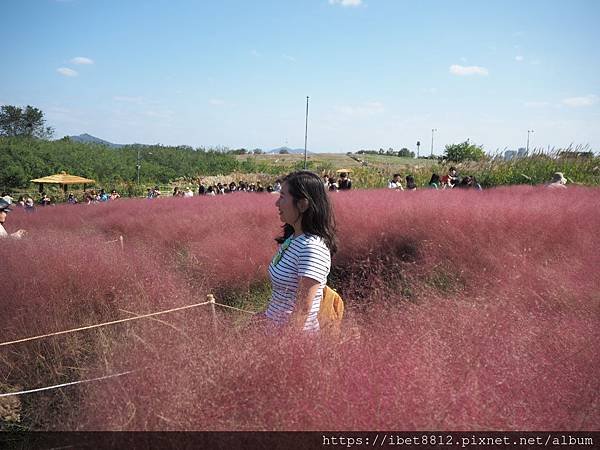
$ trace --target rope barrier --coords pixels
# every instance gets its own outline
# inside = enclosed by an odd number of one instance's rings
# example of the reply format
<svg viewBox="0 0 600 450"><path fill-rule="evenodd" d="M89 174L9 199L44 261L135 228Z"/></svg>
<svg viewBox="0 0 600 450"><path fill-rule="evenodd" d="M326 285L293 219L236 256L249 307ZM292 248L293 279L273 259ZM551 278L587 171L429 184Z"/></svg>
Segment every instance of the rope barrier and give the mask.
<svg viewBox="0 0 600 450"><path fill-rule="evenodd" d="M86 380L82 380L71 382L50 386L40 388L21 391L0 394L0 398L5 397L28 394L38 392L55 389L63 387L86 383L108 379L118 377L132 373L137 371L133 370L124 372L100 377Z"/></svg>
<svg viewBox="0 0 600 450"><path fill-rule="evenodd" d="M3 343L0 344L2 346L39 339L46 337L59 335L110 325L138 319L151 317L190 308L209 304L213 305L213 314L214 312L214 305L216 305L254 315L256 312L245 310L216 302L213 295L211 293L206 297L210 300L204 302L163 311L142 315L137 315L133 317L79 328L46 334ZM135 372L134 370L124 372L86 380L82 380L34 389L20 391L0 394L0 398L5 397L28 394L38 392L56 389L74 385L99 381L122 376ZM123 311L130 314L136 314L128 311Z"/></svg>
<svg viewBox="0 0 600 450"><path fill-rule="evenodd" d="M128 318L111 321L98 324L81 327L73 329L50 333L6 342L0 343L0 347L11 345L13 344L37 340L48 337L72 333L95 328L136 320L144 318L156 316L169 313L209 304L212 301L205 301L207 302L198 303L170 309L153 313L146 314Z"/></svg>
<svg viewBox="0 0 600 450"><path fill-rule="evenodd" d="M259 313L260 312L250 311L246 310L228 305L222 304L215 302L215 305L235 310L246 313L254 315Z"/></svg>
<svg viewBox="0 0 600 450"><path fill-rule="evenodd" d="M72 333L105 326L112 325L129 321L156 316L169 313L209 304L216 305L227 308L254 315L258 313L256 312L250 311L216 302L211 293L207 296L209 300L205 302L188 305L158 312L141 315L136 315L133 317L106 322L77 328L30 337L6 342L0 343L0 347L6 346L14 344L36 340L48 337ZM124 311L130 314L135 314L128 311Z"/></svg>
<svg viewBox="0 0 600 450"><path fill-rule="evenodd" d="M122 235L120 235L118 239L113 240L109 241L105 241L104 243L106 244L118 242L120 243L121 250L124 251L124 239Z"/></svg>

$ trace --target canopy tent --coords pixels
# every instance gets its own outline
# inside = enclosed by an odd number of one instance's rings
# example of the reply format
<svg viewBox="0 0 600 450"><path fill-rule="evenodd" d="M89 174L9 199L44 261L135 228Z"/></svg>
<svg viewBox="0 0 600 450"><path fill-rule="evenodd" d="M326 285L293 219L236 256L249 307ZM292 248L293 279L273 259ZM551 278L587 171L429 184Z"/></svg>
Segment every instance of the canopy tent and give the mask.
<svg viewBox="0 0 600 450"><path fill-rule="evenodd" d="M336 173L350 173L353 171L350 169L340 169L336 170Z"/></svg>
<svg viewBox="0 0 600 450"><path fill-rule="evenodd" d="M95 180L67 174L64 172L60 172L62 173L31 180L30 181L34 183L38 183L40 192L43 191L43 184L57 184L62 185L66 195L68 185L79 184L83 184L85 189L85 184L91 184L95 183Z"/></svg>

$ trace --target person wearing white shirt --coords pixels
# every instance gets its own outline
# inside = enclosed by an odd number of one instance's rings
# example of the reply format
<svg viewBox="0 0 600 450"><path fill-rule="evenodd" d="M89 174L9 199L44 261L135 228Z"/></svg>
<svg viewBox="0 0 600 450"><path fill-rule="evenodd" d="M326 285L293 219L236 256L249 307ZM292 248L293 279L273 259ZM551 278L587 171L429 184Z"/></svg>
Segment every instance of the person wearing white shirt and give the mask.
<svg viewBox="0 0 600 450"><path fill-rule="evenodd" d="M290 174L284 178L279 198L276 203L280 219L283 224L283 235L276 239L280 245L269 266L269 275L272 285L272 294L265 315L271 324L277 327L286 327L307 332L318 332L320 328L318 314L331 265L331 256L337 249L333 212L329 198L322 181L318 175L307 171L299 171Z"/></svg>
<svg viewBox="0 0 600 450"><path fill-rule="evenodd" d="M5 230L4 225L7 217L7 213L11 211L10 206L12 204L3 198L0 198L0 238L6 238L11 237L17 239L22 238L26 232L21 229L11 234L10 234Z"/></svg>
<svg viewBox="0 0 600 450"><path fill-rule="evenodd" d="M404 190L404 189L401 182L401 175L397 173L395 175L394 173L392 180L389 181L388 186L389 189Z"/></svg>

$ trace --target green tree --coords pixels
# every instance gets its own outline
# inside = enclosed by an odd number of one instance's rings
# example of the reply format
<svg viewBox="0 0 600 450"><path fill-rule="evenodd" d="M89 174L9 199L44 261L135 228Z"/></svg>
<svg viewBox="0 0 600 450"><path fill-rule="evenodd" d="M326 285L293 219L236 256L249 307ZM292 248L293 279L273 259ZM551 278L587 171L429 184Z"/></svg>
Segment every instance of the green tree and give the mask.
<svg viewBox="0 0 600 450"><path fill-rule="evenodd" d="M405 147L400 150L399 149L398 156L401 157L409 157L414 158L414 152L411 152L407 147L406 149Z"/></svg>
<svg viewBox="0 0 600 450"><path fill-rule="evenodd" d="M3 189L13 187L18 187L20 188L25 187L29 184L29 180L26 173L20 166L13 164L0 168L0 184L2 185Z"/></svg>
<svg viewBox="0 0 600 450"><path fill-rule="evenodd" d="M37 108L28 105L25 109L10 105L2 105L0 108L0 136L13 137L33 137L43 139L50 139L55 131L50 127L45 127L45 121L43 112Z"/></svg>
<svg viewBox="0 0 600 450"><path fill-rule="evenodd" d="M478 161L485 158L485 153L482 146L478 146L474 144L470 144L468 140L461 143L457 144L446 145L444 154L447 159L456 162L461 162L469 160L474 161Z"/></svg>

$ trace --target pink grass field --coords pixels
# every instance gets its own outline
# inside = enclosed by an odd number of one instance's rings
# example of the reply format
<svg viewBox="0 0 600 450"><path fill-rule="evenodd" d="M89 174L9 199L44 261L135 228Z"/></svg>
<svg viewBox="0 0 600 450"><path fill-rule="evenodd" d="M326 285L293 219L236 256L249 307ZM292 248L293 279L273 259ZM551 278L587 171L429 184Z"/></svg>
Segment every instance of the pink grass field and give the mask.
<svg viewBox="0 0 600 450"><path fill-rule="evenodd" d="M17 425L0 421L0 427L18 426L41 430L600 430L600 195L597 189L571 187L562 193L533 187L510 187L481 192L424 190L415 192L371 190L332 194L336 213L340 251L334 256L330 284L341 292L347 307L339 342L285 333L266 333L245 315L218 308L218 330L214 333L209 306L115 326L0 347L0 392L33 388L130 370L137 372L114 379L22 396L11 406L20 410L21 422ZM109 204L45 207L31 214L16 210L8 216L6 230L28 229L25 240L2 240L0 248L3 275L0 317L1 342L204 301L208 293L246 308L263 309L269 294L260 294L280 226L274 203L277 196L241 193L216 198L121 200ZM257 294L264 295L261 304L252 303ZM124 251L115 240L124 236Z"/></svg>

